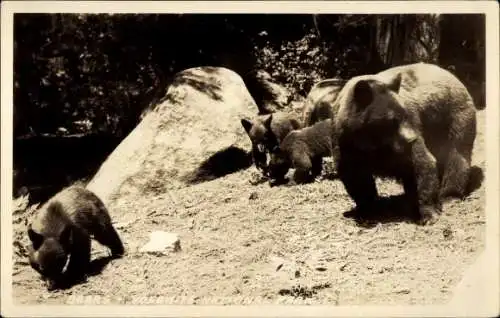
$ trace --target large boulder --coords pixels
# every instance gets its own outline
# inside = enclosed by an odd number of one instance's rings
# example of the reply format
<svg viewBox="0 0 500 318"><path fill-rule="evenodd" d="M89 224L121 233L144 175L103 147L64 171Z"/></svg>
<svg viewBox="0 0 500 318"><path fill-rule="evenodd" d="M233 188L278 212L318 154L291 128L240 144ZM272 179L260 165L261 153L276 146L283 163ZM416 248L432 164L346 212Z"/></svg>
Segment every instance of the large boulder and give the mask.
<svg viewBox="0 0 500 318"><path fill-rule="evenodd" d="M125 196L130 200L135 196L142 196L149 192L160 193L183 187L198 180L214 178L251 165L251 159L247 152L251 147L250 141L240 122L240 118L254 115L259 111L239 75L229 69L214 67L199 67L185 70L177 74L168 89L164 101L147 113L138 125L118 146L102 165L87 187L98 195L106 203Z"/></svg>

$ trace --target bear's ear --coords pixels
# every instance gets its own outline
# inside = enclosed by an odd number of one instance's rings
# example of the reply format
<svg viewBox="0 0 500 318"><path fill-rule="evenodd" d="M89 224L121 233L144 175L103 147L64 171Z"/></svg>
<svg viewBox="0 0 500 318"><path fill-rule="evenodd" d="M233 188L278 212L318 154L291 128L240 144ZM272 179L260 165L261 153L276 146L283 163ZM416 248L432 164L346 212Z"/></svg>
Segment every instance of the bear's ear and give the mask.
<svg viewBox="0 0 500 318"><path fill-rule="evenodd" d="M252 121L244 118L242 120L241 118L241 123L243 127L247 133L248 134L249 134L251 129L253 125Z"/></svg>
<svg viewBox="0 0 500 318"><path fill-rule="evenodd" d="M271 124L273 115L271 113L268 117L268 118L265 119L263 123L267 130L271 130Z"/></svg>
<svg viewBox="0 0 500 318"><path fill-rule="evenodd" d="M28 227L28 236L30 240L32 243L34 249L37 250L42 244L44 239L43 236L37 233L32 229L31 224Z"/></svg>
<svg viewBox="0 0 500 318"><path fill-rule="evenodd" d="M71 245L72 245L72 229L70 226L66 226L59 236L59 241L62 246L67 250L69 250Z"/></svg>
<svg viewBox="0 0 500 318"><path fill-rule="evenodd" d="M402 78L400 73L393 77L389 83L387 83L387 87L391 90L397 93L398 93L401 85Z"/></svg>
<svg viewBox="0 0 500 318"><path fill-rule="evenodd" d="M354 88L353 95L354 100L356 104L360 109L364 109L366 107L372 102L374 98L372 89L369 84L368 81L364 80L360 80L355 86Z"/></svg>

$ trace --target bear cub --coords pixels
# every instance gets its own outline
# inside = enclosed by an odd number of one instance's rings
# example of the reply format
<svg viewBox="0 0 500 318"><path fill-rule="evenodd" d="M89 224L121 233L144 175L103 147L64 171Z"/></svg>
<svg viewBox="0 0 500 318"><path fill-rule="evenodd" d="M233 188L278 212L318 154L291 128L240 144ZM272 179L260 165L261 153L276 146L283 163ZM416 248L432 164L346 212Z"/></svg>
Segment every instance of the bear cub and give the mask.
<svg viewBox="0 0 500 318"><path fill-rule="evenodd" d="M285 176L290 168L295 168L295 172L293 178L296 183L308 183L314 181L315 178L320 175L322 171L323 157L327 157L334 156L334 131L332 118L316 122L314 125L297 130L291 131L284 139L271 153L271 158L269 168L269 176L278 184L286 182Z"/></svg>
<svg viewBox="0 0 500 318"><path fill-rule="evenodd" d="M252 143L252 158L256 168L260 170L264 176L268 177L269 169L268 162L269 160L268 155L271 150L277 147L290 131L301 128L302 125L297 115L292 113L276 112L269 115L260 115L253 120L247 119L245 118L241 119L241 123Z"/></svg>
<svg viewBox="0 0 500 318"><path fill-rule="evenodd" d="M28 248L28 255L30 264L48 283L48 289L52 290L75 282L84 278L90 264L91 235L100 243L110 248L113 258L121 257L124 253L124 246L117 232L113 226L108 211L102 202L94 193L80 186L71 186L58 193L47 202L37 211L28 227L27 232L31 244Z"/></svg>

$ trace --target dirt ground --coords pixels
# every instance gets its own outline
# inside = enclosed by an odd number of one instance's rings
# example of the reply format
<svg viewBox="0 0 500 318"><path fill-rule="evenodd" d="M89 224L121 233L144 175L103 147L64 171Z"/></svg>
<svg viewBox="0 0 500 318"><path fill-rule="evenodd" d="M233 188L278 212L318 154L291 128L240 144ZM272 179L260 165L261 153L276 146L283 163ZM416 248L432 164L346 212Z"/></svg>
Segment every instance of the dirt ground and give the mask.
<svg viewBox="0 0 500 318"><path fill-rule="evenodd" d="M453 200L446 203L440 220L432 226L419 226L404 217L400 200L387 198L387 214L361 224L343 214L354 206L339 180L328 177L308 185L270 187L268 183L252 184L256 172L254 167L222 178L170 192L157 191L132 202L118 203L109 208L127 249L126 257L109 262L100 274L89 277L86 283L74 286L70 289L48 292L42 282L28 265L21 246L14 245L13 294L15 304L101 304L105 303L122 304L291 304L380 305L442 304L450 300L453 289L466 269L484 249L486 222L484 207L485 192L484 184L463 201ZM137 250L146 243L150 232L157 230L176 233L180 236L182 251L162 256L141 253ZM478 113L479 122L473 164L485 169L484 137L484 111ZM381 196L397 195L403 191L401 186L389 180L377 180ZM24 216L14 215L14 239L26 242ZM97 259L108 254L105 248L93 241L93 258Z"/></svg>

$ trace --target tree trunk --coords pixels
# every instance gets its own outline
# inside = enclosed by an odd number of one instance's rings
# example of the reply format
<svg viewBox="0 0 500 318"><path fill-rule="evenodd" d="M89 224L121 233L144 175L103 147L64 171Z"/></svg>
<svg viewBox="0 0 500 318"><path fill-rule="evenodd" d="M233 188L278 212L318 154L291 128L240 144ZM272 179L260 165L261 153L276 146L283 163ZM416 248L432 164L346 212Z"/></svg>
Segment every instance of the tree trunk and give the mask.
<svg viewBox="0 0 500 318"><path fill-rule="evenodd" d="M485 16L480 14L446 14L440 16L439 26L440 28L440 39L438 60L440 65L452 71L466 85L474 99L477 108L482 110L485 106Z"/></svg>
<svg viewBox="0 0 500 318"><path fill-rule="evenodd" d="M389 66L395 66L407 63L406 54L408 50L410 40L410 36L415 28L417 20L415 15L391 15L389 16L379 16L376 24L377 32L377 46L384 63Z"/></svg>
<svg viewBox="0 0 500 318"><path fill-rule="evenodd" d="M379 47L379 36L380 32L379 32L381 24L381 18L374 15L370 23L371 27L370 28L370 35L369 50L366 56L367 73L376 73L386 68L386 64L385 64L380 52Z"/></svg>

